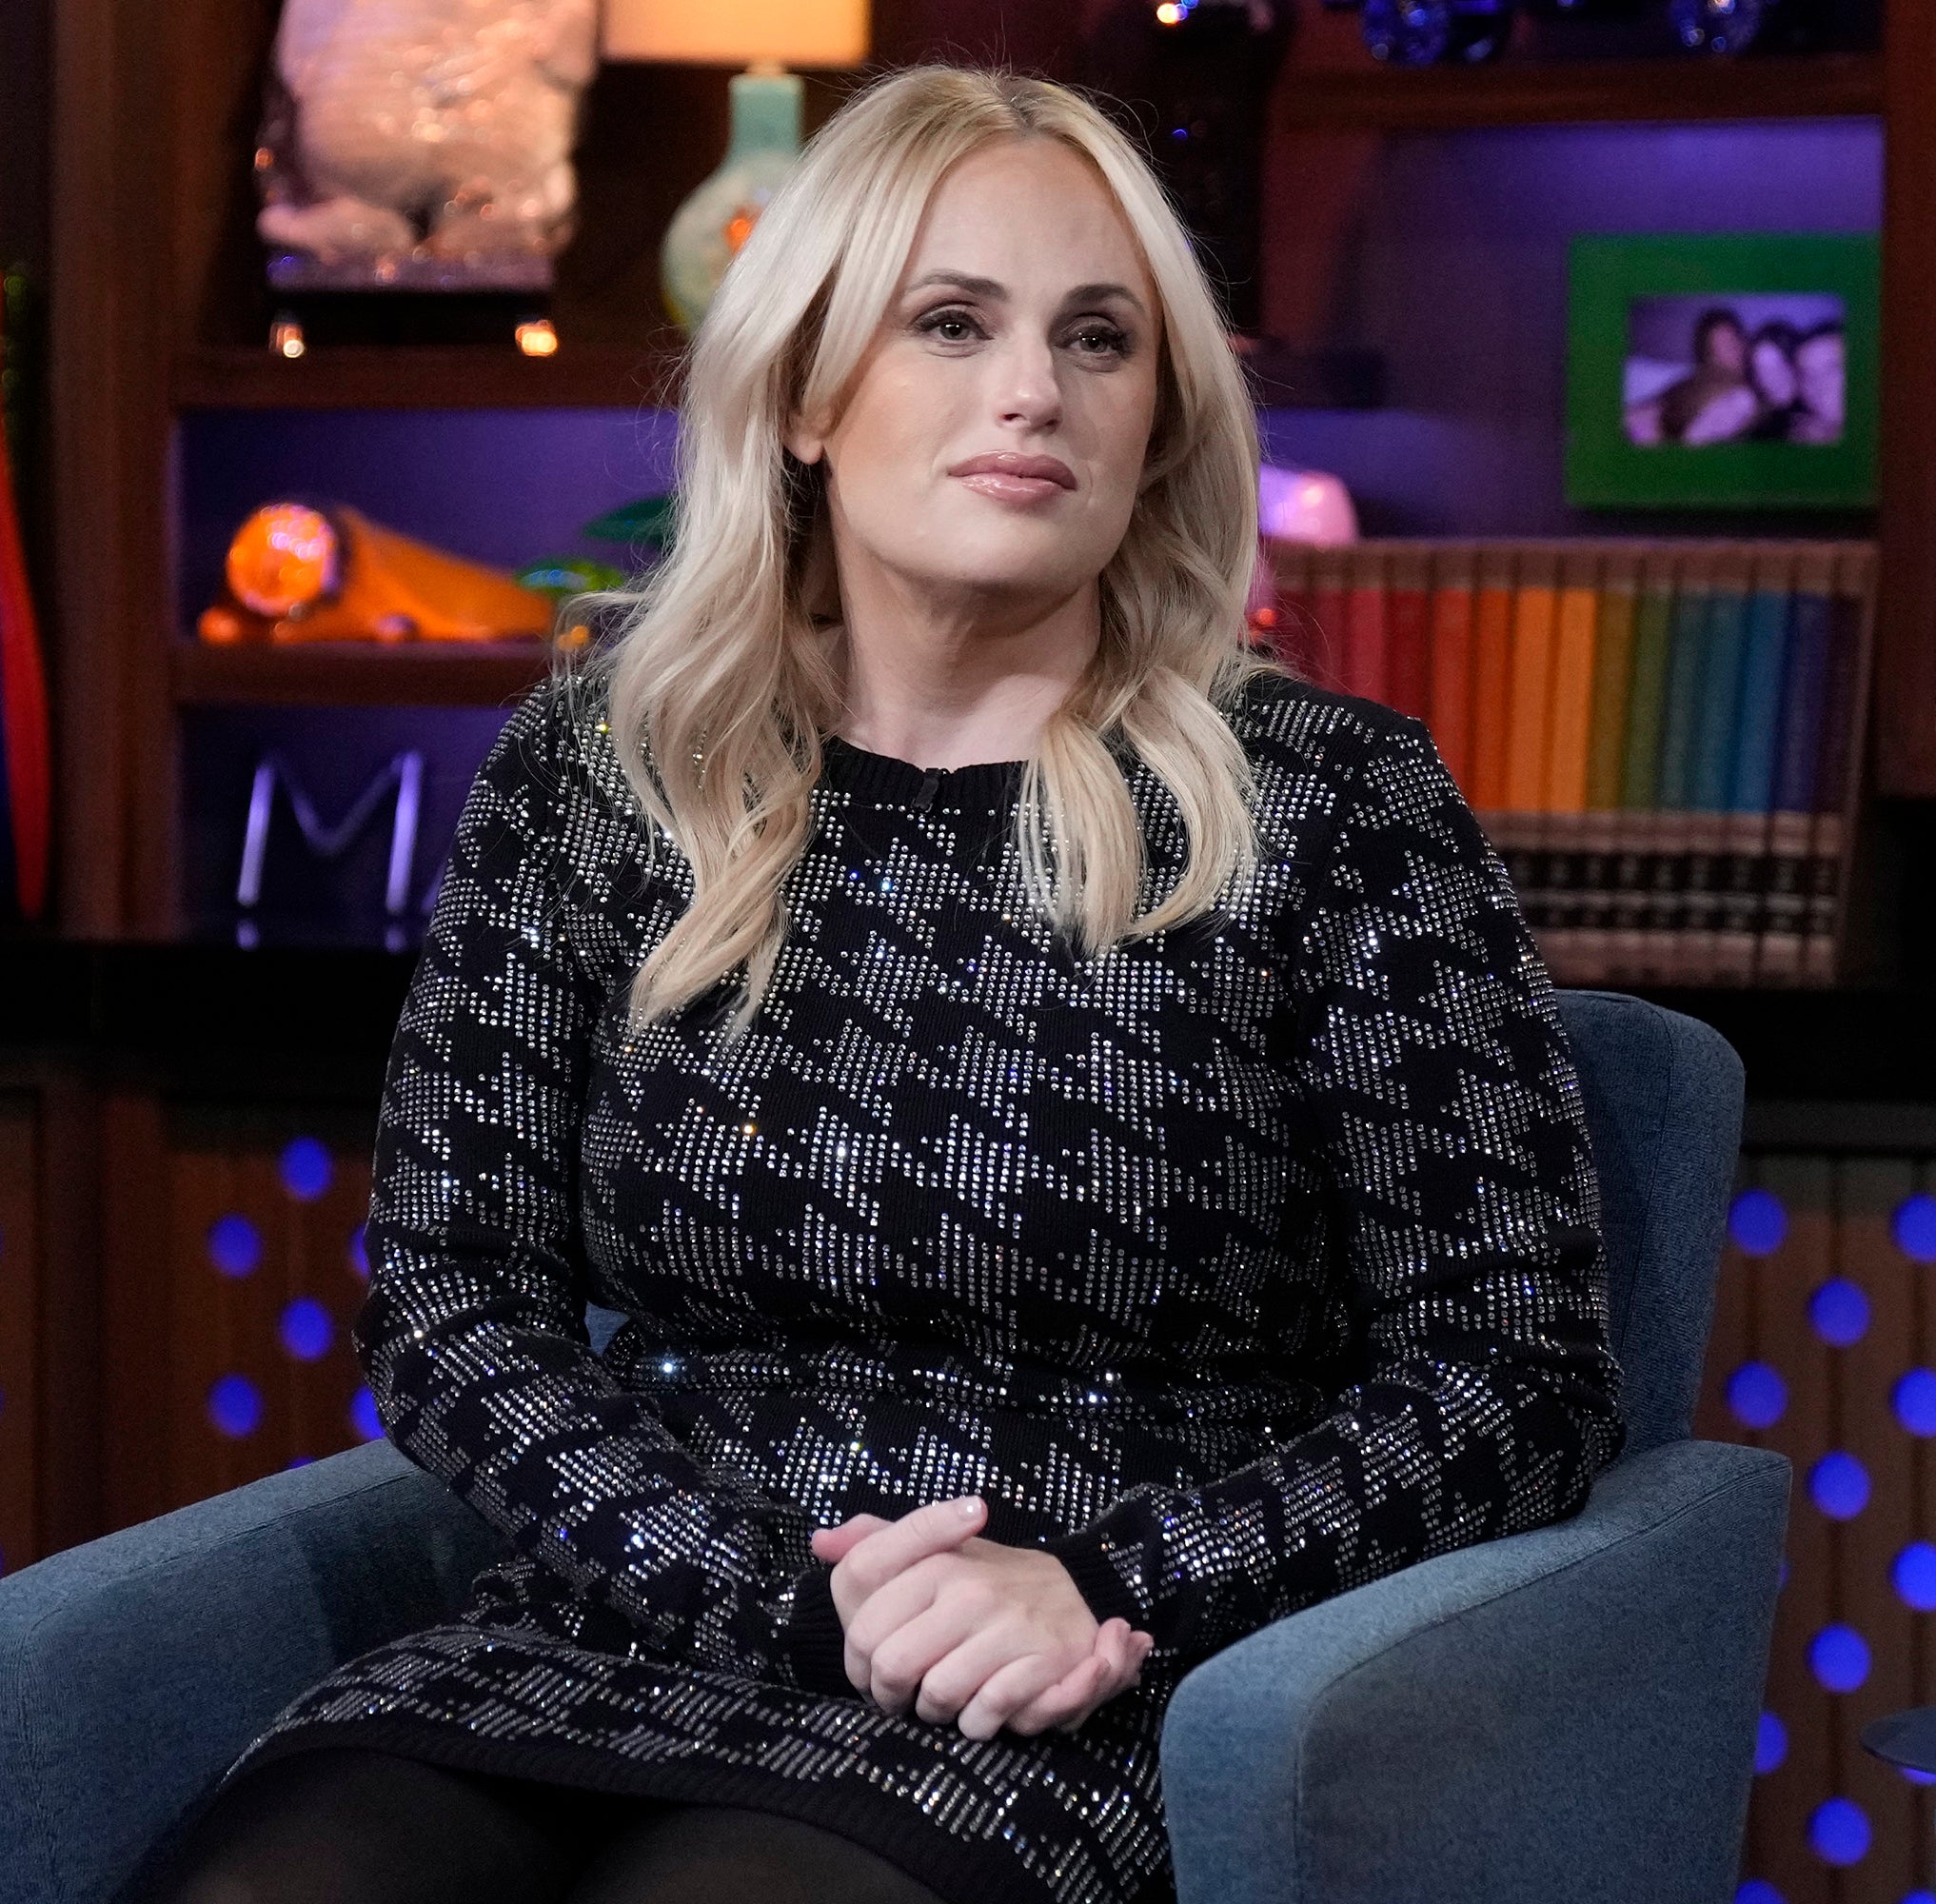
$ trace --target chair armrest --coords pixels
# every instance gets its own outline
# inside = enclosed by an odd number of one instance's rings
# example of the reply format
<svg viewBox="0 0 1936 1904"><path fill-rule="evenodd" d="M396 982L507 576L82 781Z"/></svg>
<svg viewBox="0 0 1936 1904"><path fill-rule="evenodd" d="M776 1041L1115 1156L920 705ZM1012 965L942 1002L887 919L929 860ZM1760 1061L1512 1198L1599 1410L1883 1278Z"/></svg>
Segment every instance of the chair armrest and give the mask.
<svg viewBox="0 0 1936 1904"><path fill-rule="evenodd" d="M341 1662L400 1635L451 1617L479 1570L509 1552L498 1534L445 1486L381 1438L60 1553L0 1580L0 1895L12 1904L102 1904L151 1845L287 1702Z"/></svg>
<svg viewBox="0 0 1936 1904"><path fill-rule="evenodd" d="M1621 1458L1599 1477L1582 1512L1568 1520L1434 1557L1278 1620L1202 1663L1177 1686L1163 1727L1162 1773L1180 1904L1549 1904L1729 1903L1736 1882L1787 1519L1791 1464L1780 1454L1732 1444L1676 1440Z"/></svg>

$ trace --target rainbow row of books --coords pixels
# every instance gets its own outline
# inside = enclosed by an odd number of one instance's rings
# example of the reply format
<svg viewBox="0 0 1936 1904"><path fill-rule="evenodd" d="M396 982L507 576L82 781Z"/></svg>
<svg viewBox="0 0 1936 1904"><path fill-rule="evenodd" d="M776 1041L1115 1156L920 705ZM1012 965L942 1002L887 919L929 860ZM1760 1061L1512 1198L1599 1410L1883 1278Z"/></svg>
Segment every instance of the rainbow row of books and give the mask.
<svg viewBox="0 0 1936 1904"><path fill-rule="evenodd" d="M1844 943L1873 637L1876 550L1872 541L1547 540L1504 543L1375 539L1329 548L1267 540L1266 598L1254 603L1253 621L1304 677L1420 717L1507 867L1552 977L1562 983L1812 985L1837 983Z"/></svg>

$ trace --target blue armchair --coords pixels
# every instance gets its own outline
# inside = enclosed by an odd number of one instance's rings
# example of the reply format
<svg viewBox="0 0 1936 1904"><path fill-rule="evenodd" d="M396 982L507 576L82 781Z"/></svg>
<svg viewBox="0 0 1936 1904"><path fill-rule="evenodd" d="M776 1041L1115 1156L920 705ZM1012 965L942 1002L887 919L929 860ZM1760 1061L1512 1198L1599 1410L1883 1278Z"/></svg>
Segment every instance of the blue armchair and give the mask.
<svg viewBox="0 0 1936 1904"><path fill-rule="evenodd" d="M1772 1452L1689 1438L1740 1129L1743 1069L1731 1047L1705 1024L1622 994L1563 990L1602 1182L1611 1271L1613 1344L1626 1371L1630 1442L1573 1519L1434 1557L1284 1618L1201 1664L1176 1691L1163 1735L1164 1775L1181 1904L1729 1904L1737 1872L1788 1509L1790 1463ZM345 1658L452 1615L478 1571L504 1552L494 1531L441 1483L381 1439L64 1552L0 1581L0 1896L10 1904L105 1904L165 1828L190 1808L276 1711ZM619 1318L592 1310L592 1341L602 1348Z"/></svg>

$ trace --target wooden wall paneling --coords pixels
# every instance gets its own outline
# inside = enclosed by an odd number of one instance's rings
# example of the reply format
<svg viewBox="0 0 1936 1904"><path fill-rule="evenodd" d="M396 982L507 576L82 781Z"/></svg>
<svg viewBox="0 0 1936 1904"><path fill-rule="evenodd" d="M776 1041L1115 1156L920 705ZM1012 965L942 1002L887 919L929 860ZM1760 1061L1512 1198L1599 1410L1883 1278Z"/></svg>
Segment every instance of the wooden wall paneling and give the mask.
<svg viewBox="0 0 1936 1904"><path fill-rule="evenodd" d="M39 1333L37 1310L41 1286L37 1190L38 1160L37 1105L30 1091L0 1091L0 1574L15 1571L38 1557L38 1471L36 1425L40 1415L36 1348Z"/></svg>
<svg viewBox="0 0 1936 1904"><path fill-rule="evenodd" d="M105 1083L100 1098L94 1188L100 1199L99 1270L101 1291L99 1417L101 1442L101 1533L137 1524L176 1505L167 1486L169 1431L168 1382L174 1349L169 1282L165 1255L168 1209L162 1101L157 1088L132 1080Z"/></svg>
<svg viewBox="0 0 1936 1904"><path fill-rule="evenodd" d="M1891 1573L1898 1554L1915 1537L1914 1489L1907 1437L1893 1418L1888 1396L1908 1363L1913 1328L1910 1265L1892 1240L1892 1213L1914 1187L1914 1166L1906 1160L1854 1157L1838 1160L1838 1275L1862 1291L1868 1303L1868 1325L1857 1340L1829 1352L1840 1371L1840 1448L1861 1463L1870 1483L1867 1504L1837 1528L1843 1550L1842 1600L1835 1616L1864 1637L1871 1661L1866 1682L1837 1702L1845 1778L1839 1790L1866 1813L1871 1829L1870 1851L1847 1872L1848 1895L1880 1904L1899 1904L1926 1874L1918 1859L1919 1815L1926 1804L1922 1789L1861 1747L1858 1734L1871 1719L1914 1704L1914 1629L1929 1616L1912 1612L1896 1591Z"/></svg>
<svg viewBox="0 0 1936 1904"><path fill-rule="evenodd" d="M49 350L55 534L54 609L50 618L57 786L56 919L67 936L115 937L138 928L165 936L175 928L168 868L174 815L171 721L160 632L167 619L169 301L167 113L157 109L156 81L169 25L164 16L112 0L55 0L53 43L54 95Z"/></svg>
<svg viewBox="0 0 1936 1904"><path fill-rule="evenodd" d="M1884 794L1936 795L1936 352L1929 345L1936 332L1936 109L1932 109L1929 74L1936 69L1936 0L1886 0L1885 165L1880 356L1882 367L1879 463L1880 574L1876 631L1876 784Z"/></svg>
<svg viewBox="0 0 1936 1904"><path fill-rule="evenodd" d="M104 1516L104 1364L108 1314L100 1280L104 1184L113 1187L113 1178L104 1177L99 1094L92 1081L77 1069L50 1063L38 1082L41 1249L36 1354L39 1376L37 1543L39 1557L76 1545L108 1530Z"/></svg>
<svg viewBox="0 0 1936 1904"><path fill-rule="evenodd" d="M1787 1546L1788 1575L1777 1602L1766 1703L1787 1731L1787 1756L1755 1783L1750 1808L1751 1840L1757 1861L1745 1874L1775 1883L1788 1904L1846 1904L1832 1870L1817 1858L1807 1836L1809 1815L1824 1795L1840 1788L1839 1748L1833 1701L1811 1673L1808 1649L1816 1633L1833 1617L1837 1585L1831 1525L1808 1497L1808 1472L1828 1446L1832 1398L1828 1351L1813 1335L1807 1314L1808 1295L1827 1276L1833 1254L1830 1162L1824 1157L1775 1153L1759 1160L1760 1184L1781 1200L1787 1214L1787 1234L1778 1249L1759 1259L1751 1281L1750 1339L1787 1384L1787 1406L1763 1441L1788 1457L1794 1471Z"/></svg>

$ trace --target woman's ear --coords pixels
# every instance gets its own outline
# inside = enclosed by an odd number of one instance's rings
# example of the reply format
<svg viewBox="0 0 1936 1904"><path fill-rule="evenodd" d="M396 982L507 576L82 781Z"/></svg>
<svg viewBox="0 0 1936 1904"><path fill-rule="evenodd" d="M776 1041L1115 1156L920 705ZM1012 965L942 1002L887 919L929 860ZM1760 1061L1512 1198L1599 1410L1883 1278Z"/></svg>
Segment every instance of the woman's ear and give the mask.
<svg viewBox="0 0 1936 1904"><path fill-rule="evenodd" d="M823 439L808 431L797 422L782 433L782 445L800 462L810 465L819 461L824 449Z"/></svg>

